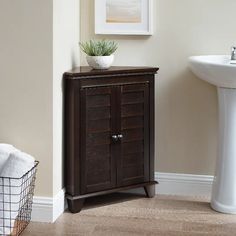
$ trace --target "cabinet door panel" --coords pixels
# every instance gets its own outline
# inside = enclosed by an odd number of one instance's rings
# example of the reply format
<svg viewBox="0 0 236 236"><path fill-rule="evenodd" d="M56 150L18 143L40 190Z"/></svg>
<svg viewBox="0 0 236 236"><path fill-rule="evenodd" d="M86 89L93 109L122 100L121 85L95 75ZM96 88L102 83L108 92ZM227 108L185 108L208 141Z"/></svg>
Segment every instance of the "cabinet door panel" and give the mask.
<svg viewBox="0 0 236 236"><path fill-rule="evenodd" d="M126 130L138 128L142 128L143 130L144 122L143 117L141 116L137 116L139 117L123 117L121 122L121 126L123 131Z"/></svg>
<svg viewBox="0 0 236 236"><path fill-rule="evenodd" d="M138 103L136 104L122 104L122 108L121 110L122 114L122 118L129 117L136 117L140 116L143 117L144 113L144 107L140 104L144 104L142 103Z"/></svg>
<svg viewBox="0 0 236 236"><path fill-rule="evenodd" d="M147 83L140 84L126 85L121 86L121 125L120 129L123 136L120 145L120 153L118 163L118 186L125 186L142 182L146 182L149 181L149 84Z"/></svg>
<svg viewBox="0 0 236 236"><path fill-rule="evenodd" d="M127 130L127 128L122 130L123 138L123 142L140 141L142 141L144 136L144 131L142 127L138 128L134 128L130 129Z"/></svg>
<svg viewBox="0 0 236 236"><path fill-rule="evenodd" d="M94 121L94 120L98 122L101 120L107 119L108 121L111 117L111 107L109 106L103 107L105 106L100 106L102 107L87 107L87 115L88 121Z"/></svg>
<svg viewBox="0 0 236 236"><path fill-rule="evenodd" d="M81 129L82 133L81 140L81 148L82 152L81 155L82 159L81 164L81 192L82 194L104 190L112 188L116 186L116 167L114 151L112 147L111 136L115 128L114 119L115 112L113 104L115 99L114 94L114 88L110 87L97 87L93 88L85 88L81 90Z"/></svg>
<svg viewBox="0 0 236 236"><path fill-rule="evenodd" d="M105 119L99 120L99 122L96 120L91 120L86 124L88 125L87 128L89 130L87 130L89 134L92 134L99 133L99 134L103 132L110 132L111 126L111 122L110 117L109 119Z"/></svg>

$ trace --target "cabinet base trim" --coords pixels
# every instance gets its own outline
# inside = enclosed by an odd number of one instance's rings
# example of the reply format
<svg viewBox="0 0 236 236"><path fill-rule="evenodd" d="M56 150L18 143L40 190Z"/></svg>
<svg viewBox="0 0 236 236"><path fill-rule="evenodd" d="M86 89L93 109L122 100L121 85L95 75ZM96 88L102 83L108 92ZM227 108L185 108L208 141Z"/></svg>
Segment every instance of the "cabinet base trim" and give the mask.
<svg viewBox="0 0 236 236"><path fill-rule="evenodd" d="M137 188L153 185L157 184L159 182L155 181L150 181L152 182L148 182L140 184L139 184L128 186L117 188L112 189L108 190L101 191L87 194L76 196L72 196L68 194L66 194L66 198L70 200L74 200L83 199L95 196L103 195L116 192L132 189Z"/></svg>

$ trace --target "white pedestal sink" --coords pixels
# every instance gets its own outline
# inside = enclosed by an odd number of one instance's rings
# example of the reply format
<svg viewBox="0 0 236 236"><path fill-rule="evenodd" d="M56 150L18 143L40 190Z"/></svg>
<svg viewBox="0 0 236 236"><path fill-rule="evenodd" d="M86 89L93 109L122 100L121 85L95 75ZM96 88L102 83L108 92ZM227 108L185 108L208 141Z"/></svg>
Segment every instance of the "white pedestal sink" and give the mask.
<svg viewBox="0 0 236 236"><path fill-rule="evenodd" d="M230 56L214 55L216 56L198 56L190 57L189 60L190 67L193 73L201 79L217 86L219 106L219 137L218 152L215 176L214 179L211 201L211 205L214 210L225 213L236 214L236 64L230 64Z"/></svg>

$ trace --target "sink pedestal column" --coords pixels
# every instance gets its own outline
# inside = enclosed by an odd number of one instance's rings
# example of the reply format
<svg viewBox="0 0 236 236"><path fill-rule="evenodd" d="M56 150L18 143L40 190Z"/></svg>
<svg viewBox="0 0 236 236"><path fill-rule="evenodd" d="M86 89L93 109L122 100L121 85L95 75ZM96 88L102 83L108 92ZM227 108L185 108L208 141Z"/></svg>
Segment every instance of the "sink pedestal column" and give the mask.
<svg viewBox="0 0 236 236"><path fill-rule="evenodd" d="M219 112L219 136L218 153L216 166L216 170L213 184L211 204L212 208L217 211L225 213L229 213L236 214L236 89L222 88L218 88Z"/></svg>

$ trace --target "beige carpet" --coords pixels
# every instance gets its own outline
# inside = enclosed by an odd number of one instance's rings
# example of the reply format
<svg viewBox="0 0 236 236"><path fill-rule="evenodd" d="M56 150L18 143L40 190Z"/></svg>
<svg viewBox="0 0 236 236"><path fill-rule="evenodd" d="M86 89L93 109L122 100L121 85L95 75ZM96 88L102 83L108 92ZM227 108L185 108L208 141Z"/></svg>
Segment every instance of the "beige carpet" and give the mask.
<svg viewBox="0 0 236 236"><path fill-rule="evenodd" d="M198 199L163 196L158 196L152 199L144 198L141 196L126 194L115 194L91 199L87 202L84 210L77 214L72 214L67 212L60 217L55 224L49 224L31 223L22 235L27 236L32 235L36 236L41 235L78 235L115 236L133 236L137 235L150 236L156 235L165 236L184 236L188 235L193 236L201 235L218 236L232 236L236 235L236 215L228 215L215 212L210 208L208 199Z"/></svg>

